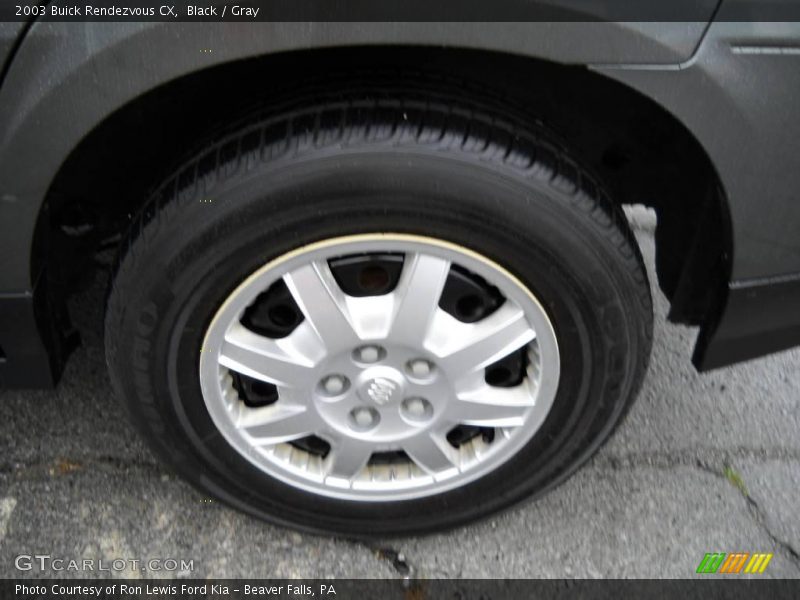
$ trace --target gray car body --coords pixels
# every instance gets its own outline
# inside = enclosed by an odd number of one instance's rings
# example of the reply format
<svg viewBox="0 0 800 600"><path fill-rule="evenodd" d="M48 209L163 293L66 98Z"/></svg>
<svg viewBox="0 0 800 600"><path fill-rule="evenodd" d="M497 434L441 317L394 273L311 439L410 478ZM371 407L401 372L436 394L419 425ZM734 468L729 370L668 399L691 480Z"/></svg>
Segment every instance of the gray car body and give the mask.
<svg viewBox="0 0 800 600"><path fill-rule="evenodd" d="M20 321L30 320L32 337L42 329L41 316L13 301L33 298L37 287L37 270L31 267L33 236L48 188L68 154L111 113L143 93L182 75L248 57L303 49L366 45L428 45L473 48L516 54L559 63L584 65L651 98L684 124L705 150L718 174L729 211L732 242L728 296L714 319L714 330L706 331L704 369L800 344L800 312L794 302L800 302L800 167L798 133L800 129L800 24L735 22L605 23L597 22L517 23L257 23L249 24L81 23L36 22L26 30L19 22L0 25L0 54L7 67L0 91L0 295L20 310L13 318L18 331ZM15 354L41 352L35 343L5 347L5 379L10 382ZM0 320L0 345L12 326L10 312ZM214 53L197 53L199 47L214 47ZM707 11L710 22L715 3Z"/></svg>

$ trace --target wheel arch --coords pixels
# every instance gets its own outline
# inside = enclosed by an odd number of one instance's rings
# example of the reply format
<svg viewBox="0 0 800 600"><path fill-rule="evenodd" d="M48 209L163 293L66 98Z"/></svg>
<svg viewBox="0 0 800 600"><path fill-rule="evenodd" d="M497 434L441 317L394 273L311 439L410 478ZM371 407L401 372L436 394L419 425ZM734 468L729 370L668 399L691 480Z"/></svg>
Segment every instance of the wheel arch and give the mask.
<svg viewBox="0 0 800 600"><path fill-rule="evenodd" d="M60 302L90 265L93 252L119 235L161 170L166 173L176 158L175 151L191 149L204 135L207 124L221 121L241 107L237 98L278 88L299 72L312 77L334 66L349 65L345 70L385 66L460 76L477 87L495 86L513 102L553 125L566 139L581 146L586 158L624 203L642 203L654 206L665 224L659 228L659 283L670 298L677 297L683 273L691 272L693 281L707 282L708 265L730 255L729 235L699 250L701 261L690 253L697 230L695 222L703 214L728 228L724 192L710 159L694 136L667 110L630 87L587 69L588 55L571 65L579 56L524 56L503 50L436 46L337 44L323 38L317 47L264 52L263 41L246 40L233 56L220 56L209 62L198 47L191 58L177 61L181 68L154 68L139 50L148 26L131 24L107 40L87 27L83 41L83 52L100 57L84 69L96 79L111 77L99 87L109 93L77 99L75 86L59 85L39 93L66 94L66 101L79 104L58 116L62 123L73 119L90 124L87 130L63 136L55 129L52 147L37 161L33 156L43 145L41 125L6 165L6 176L26 159L34 165L25 175L33 181L20 187L3 211L17 222L16 232L5 240L30 254L23 268L13 264L3 275L4 287L32 290L45 264L52 263L48 277L59 276L51 286L55 302ZM693 295L691 284L671 313L676 320L698 324L707 318L713 299ZM668 48L658 41L654 55L659 60L679 60L686 49ZM146 75L134 85L124 82L124 75L132 70ZM648 166L646 175L627 177L645 161ZM34 43L47 45L59 42L39 35ZM4 146L7 152L15 130L11 127ZM602 51L593 51L598 62L609 59ZM699 273L686 268L689 263L703 265ZM146 178L128 176L135 173L148 173ZM274 43L290 46L285 38ZM10 104L6 96L0 106Z"/></svg>

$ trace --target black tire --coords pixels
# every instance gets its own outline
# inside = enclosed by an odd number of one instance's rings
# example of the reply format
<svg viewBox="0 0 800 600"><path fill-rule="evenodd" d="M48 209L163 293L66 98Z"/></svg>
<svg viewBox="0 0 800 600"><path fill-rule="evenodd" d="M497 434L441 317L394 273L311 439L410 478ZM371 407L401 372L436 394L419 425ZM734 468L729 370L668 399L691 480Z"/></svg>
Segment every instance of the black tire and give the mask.
<svg viewBox="0 0 800 600"><path fill-rule="evenodd" d="M135 222L121 255L108 298L105 335L107 359L114 387L126 403L132 419L159 455L199 489L261 519L302 529L358 537L416 533L455 526L489 514L559 484L597 450L619 422L638 391L648 363L652 331L651 297L642 260L623 215L593 176L536 122L495 105L458 99L458 94L424 89L393 91L365 87L332 97L317 90L305 100L293 99L293 108L266 111L211 144L161 186ZM351 502L311 495L269 477L239 455L217 431L204 405L196 372L204 329L222 301L245 277L270 260L306 243L346 234L378 231L422 234L464 245L498 262L524 282L543 303L554 326L562 359L562 372L554 405L540 430L517 456L486 476L458 489L420 499L388 503Z"/></svg>

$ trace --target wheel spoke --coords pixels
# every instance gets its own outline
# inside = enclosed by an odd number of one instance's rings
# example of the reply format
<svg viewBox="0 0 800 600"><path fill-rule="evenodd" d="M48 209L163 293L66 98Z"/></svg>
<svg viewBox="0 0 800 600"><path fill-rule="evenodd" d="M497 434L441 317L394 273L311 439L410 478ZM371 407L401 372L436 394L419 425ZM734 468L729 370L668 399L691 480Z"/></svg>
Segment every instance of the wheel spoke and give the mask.
<svg viewBox="0 0 800 600"><path fill-rule="evenodd" d="M496 311L479 322L469 324L460 322L445 313L438 313L426 346L440 357L440 362L444 368L454 375L465 375L484 368L527 344L535 338L535 333L530 327L523 311L511 303L507 302Z"/></svg>
<svg viewBox="0 0 800 600"><path fill-rule="evenodd" d="M299 350L291 339L275 340L253 333L238 322L232 325L226 333L220 352L219 361L221 365L245 375L280 386L295 386L307 382L315 362Z"/></svg>
<svg viewBox="0 0 800 600"><path fill-rule="evenodd" d="M242 410L237 426L255 439L258 445L271 445L303 438L313 433L319 427L319 420L315 412L302 405L286 404L279 401L272 405L260 408L252 408Z"/></svg>
<svg viewBox="0 0 800 600"><path fill-rule="evenodd" d="M431 431L426 431L407 440L403 447L405 451L414 462L422 469L434 475L442 475L449 471L458 468L458 452L447 441L444 435Z"/></svg>
<svg viewBox="0 0 800 600"><path fill-rule="evenodd" d="M354 329L344 292L339 288L326 261L317 261L298 268L282 277L298 306L329 351L356 344L359 339Z"/></svg>
<svg viewBox="0 0 800 600"><path fill-rule="evenodd" d="M424 338L434 316L439 310L438 305L450 268L450 261L435 256L413 253L406 253L402 275L394 292L395 302L395 309L390 331L390 337L402 343L419 344Z"/></svg>
<svg viewBox="0 0 800 600"><path fill-rule="evenodd" d="M352 438L343 438L333 445L329 454L326 458L326 476L342 479L351 480L362 470L371 456L372 452L372 445L368 442Z"/></svg>
<svg viewBox="0 0 800 600"><path fill-rule="evenodd" d="M526 412L535 404L528 390L527 383L514 388L498 388L485 385L475 390L459 393L456 399L449 408L453 423L486 427L517 427L524 424Z"/></svg>

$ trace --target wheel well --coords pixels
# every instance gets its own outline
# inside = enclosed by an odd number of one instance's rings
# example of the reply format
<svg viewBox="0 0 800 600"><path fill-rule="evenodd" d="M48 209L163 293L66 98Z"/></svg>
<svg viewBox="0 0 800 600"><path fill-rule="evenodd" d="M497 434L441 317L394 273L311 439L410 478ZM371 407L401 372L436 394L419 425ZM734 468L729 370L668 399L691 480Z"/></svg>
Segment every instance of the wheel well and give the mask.
<svg viewBox="0 0 800 600"><path fill-rule="evenodd" d="M398 78L422 73L464 82L465 90L490 90L553 128L609 187L615 200L622 204L644 204L655 208L659 219L656 236L658 282L671 302L671 320L700 325L713 317L727 285L730 238L725 196L710 160L692 134L671 114L638 92L582 66L565 65L512 55L476 50L422 47L372 47L311 50L264 56L214 67L170 81L121 107L90 132L65 160L49 190L35 236L34 260L45 260L52 283L63 298L93 278L97 252L113 251L153 187L225 121L305 80L329 76L330 72L360 74L376 70L396 72Z"/></svg>

